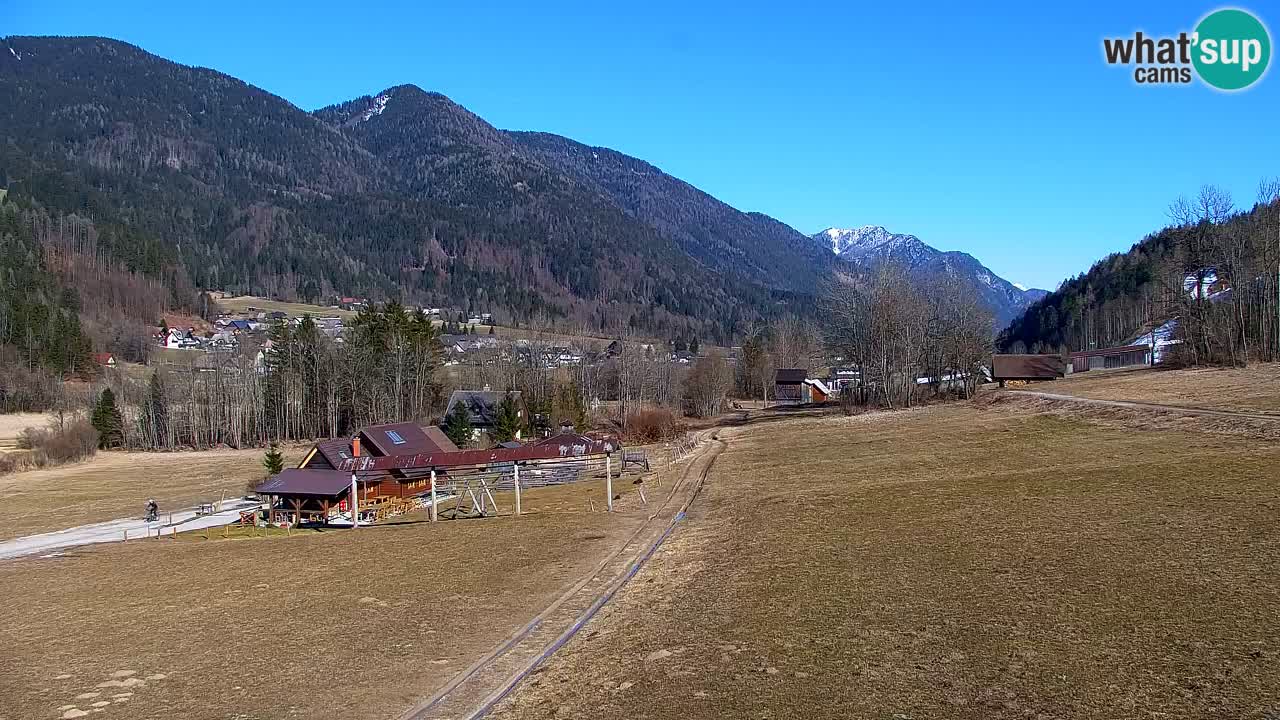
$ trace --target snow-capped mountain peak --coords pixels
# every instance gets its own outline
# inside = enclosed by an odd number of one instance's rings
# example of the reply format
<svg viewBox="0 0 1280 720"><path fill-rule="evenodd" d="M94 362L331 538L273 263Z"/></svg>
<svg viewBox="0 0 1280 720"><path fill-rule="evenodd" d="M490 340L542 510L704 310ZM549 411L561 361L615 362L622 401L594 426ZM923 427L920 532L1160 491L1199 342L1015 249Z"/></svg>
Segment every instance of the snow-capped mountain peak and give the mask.
<svg viewBox="0 0 1280 720"><path fill-rule="evenodd" d="M914 235L894 233L879 225L867 225L856 229L832 227L812 235L814 240L843 259L856 264L870 267L889 260L901 264L911 271L937 277L946 277L950 282L959 283L981 298L991 309L1001 326L1046 293L1010 283L991 271L970 255L956 251L944 252L926 244Z"/></svg>
<svg viewBox="0 0 1280 720"><path fill-rule="evenodd" d="M899 256L905 255L910 260L915 260L919 255L937 251L930 248L913 235L892 233L882 226L874 225L868 225L855 229L829 228L813 236L828 243L832 252L847 260L860 260L872 256L890 255Z"/></svg>

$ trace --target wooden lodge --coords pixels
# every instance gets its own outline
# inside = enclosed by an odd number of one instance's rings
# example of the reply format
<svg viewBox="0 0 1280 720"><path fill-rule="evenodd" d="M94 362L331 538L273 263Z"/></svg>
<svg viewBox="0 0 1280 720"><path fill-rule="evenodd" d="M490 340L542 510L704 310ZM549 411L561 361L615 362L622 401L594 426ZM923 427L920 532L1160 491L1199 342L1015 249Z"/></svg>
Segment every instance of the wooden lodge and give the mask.
<svg viewBox="0 0 1280 720"><path fill-rule="evenodd" d="M369 426L356 435L362 457L382 457L428 453L457 452L459 448L436 426L424 428L414 423L407 422ZM379 470L360 473L361 500L367 497L411 498L430 490L430 469L423 470ZM299 469L338 469L353 458L353 441L341 438L318 442L299 464Z"/></svg>
<svg viewBox="0 0 1280 720"><path fill-rule="evenodd" d="M342 438L318 442L297 467L283 470L254 489L267 500L269 520L274 525L284 518L296 524L306 521L328 522L334 512L348 512L353 476L362 523L370 513L376 519L412 509L433 492L433 479L437 490L455 493L470 482L483 477L490 490L512 483L515 466L529 466L532 475L521 484L537 484L581 477L583 473L607 464L604 459L622 447L614 440L567 433L518 447L483 450L459 450L437 427L423 428L411 422L365 427L351 441Z"/></svg>

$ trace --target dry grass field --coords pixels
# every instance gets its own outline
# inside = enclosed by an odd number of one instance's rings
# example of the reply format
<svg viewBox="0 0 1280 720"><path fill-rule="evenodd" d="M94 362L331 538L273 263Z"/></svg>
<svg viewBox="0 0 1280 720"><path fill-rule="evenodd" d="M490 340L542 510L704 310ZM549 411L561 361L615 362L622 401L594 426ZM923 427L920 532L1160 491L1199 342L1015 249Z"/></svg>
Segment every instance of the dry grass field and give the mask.
<svg viewBox="0 0 1280 720"><path fill-rule="evenodd" d="M239 296L231 298L219 299L215 301L218 307L224 311L232 313L247 313L249 307L254 307L260 312L284 312L291 316L300 316L304 315L340 317L347 320L355 317L357 313L334 307L280 301L254 296Z"/></svg>
<svg viewBox="0 0 1280 720"><path fill-rule="evenodd" d="M1246 368L1214 368L1171 370L1155 370L1151 369L1087 372L1050 383L1040 383L1029 389L1096 399L1144 402L1188 407L1280 415L1280 363L1256 363Z"/></svg>
<svg viewBox="0 0 1280 720"><path fill-rule="evenodd" d="M9 414L0 414L0 452L13 451L17 449L17 441L20 434L27 427L45 428L52 419L54 415L43 413L11 413Z"/></svg>
<svg viewBox="0 0 1280 720"><path fill-rule="evenodd" d="M148 497L155 497L162 511L183 509L204 502L243 495L250 480L263 478L266 474L262 465L263 449L163 453L155 452L103 452L87 462L0 476L0 540L91 523L141 515L143 504ZM296 464L305 452L305 447L284 447L286 466Z"/></svg>
<svg viewBox="0 0 1280 720"><path fill-rule="evenodd" d="M395 717L528 622L622 542L643 519L642 514L545 514L482 520L449 521L224 540L153 540L76 549L61 557L0 562L0 583L6 590L0 621L7 635L0 658L0 719L60 718L65 711L105 708L100 717L139 720L158 718L263 720L284 718Z"/></svg>
<svg viewBox="0 0 1280 720"><path fill-rule="evenodd" d="M634 580L592 623L499 707L498 718L925 718L1280 717L1280 443L1186 428L1148 431L1111 413L1106 421L1005 401L987 405L956 405L858 417L786 421L721 431L728 443L687 521Z"/></svg>

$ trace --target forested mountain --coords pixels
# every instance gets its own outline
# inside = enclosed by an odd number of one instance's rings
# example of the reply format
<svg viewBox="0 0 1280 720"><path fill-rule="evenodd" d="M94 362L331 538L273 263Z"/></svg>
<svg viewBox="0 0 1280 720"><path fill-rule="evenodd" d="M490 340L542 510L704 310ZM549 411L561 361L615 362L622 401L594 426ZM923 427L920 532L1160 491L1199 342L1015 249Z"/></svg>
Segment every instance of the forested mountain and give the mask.
<svg viewBox="0 0 1280 720"><path fill-rule="evenodd" d="M1230 196L1208 185L1195 198L1178 200L1170 210L1175 224L1144 238L1127 252L1113 254L1095 263L1087 272L1063 282L1059 289L1033 304L1002 333L997 343L1004 351L1072 351L1123 345L1168 322L1174 320L1177 362L1238 364L1254 359L1280 359L1280 297L1277 286L1280 263L1280 183L1270 182L1261 186L1259 202L1246 212L1236 212Z"/></svg>
<svg viewBox="0 0 1280 720"><path fill-rule="evenodd" d="M404 85L310 114L263 90L212 70L182 66L110 39L8 37L0 42L0 188L54 216L94 222L101 230L95 252L166 284L175 303L190 302L191 287L208 287L305 300L340 294L491 311L518 322L537 318L622 332L628 328L664 336L701 335L728 342L745 323L786 309L813 305L806 297L836 262L810 250L793 230L764 216L741 213L641 162L603 150L617 168L601 175L575 170L566 156L573 142L501 131L439 94ZM649 169L649 182L629 186L619 177L633 166Z"/></svg>
<svg viewBox="0 0 1280 720"><path fill-rule="evenodd" d="M667 174L651 164L606 148L588 146L551 133L512 132L509 137L548 165L607 196L632 215L677 241L687 254L738 279L786 291L812 295L839 262L814 247L802 233L764 214L740 212L693 186Z"/></svg>
<svg viewBox="0 0 1280 720"><path fill-rule="evenodd" d="M915 273L956 283L992 311L998 328L1002 328L1011 320L1017 317L1034 301L1044 296L1046 291L1020 288L995 274L970 255L956 251L940 251L926 244L914 235L893 233L880 226L866 226L856 229L829 228L811 236L816 247L829 248L833 254L858 266L872 268L890 260Z"/></svg>

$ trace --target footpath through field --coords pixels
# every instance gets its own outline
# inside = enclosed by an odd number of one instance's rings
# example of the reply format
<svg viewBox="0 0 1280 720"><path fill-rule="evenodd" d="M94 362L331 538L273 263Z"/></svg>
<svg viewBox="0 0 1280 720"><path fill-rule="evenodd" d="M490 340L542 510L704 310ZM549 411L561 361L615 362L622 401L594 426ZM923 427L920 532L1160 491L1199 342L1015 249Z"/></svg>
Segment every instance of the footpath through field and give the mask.
<svg viewBox="0 0 1280 720"><path fill-rule="evenodd" d="M1036 397L1044 399L1088 404L1099 406L1181 413L1191 415L1280 421L1280 416L1272 414L1254 413L1226 410L1202 408L1135 401L1097 399L1072 395L1015 389L1004 391L1014 394Z"/></svg>
<svg viewBox="0 0 1280 720"><path fill-rule="evenodd" d="M0 561L40 553L48 553L76 546L121 541L126 539L142 539L146 537L223 526L239 521L241 511L259 506L260 502L237 499L223 502L220 512L202 516L193 508L171 513L160 513L160 521L148 522L140 518L128 518L74 527L57 531L31 535L0 542Z"/></svg>

